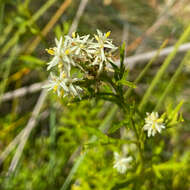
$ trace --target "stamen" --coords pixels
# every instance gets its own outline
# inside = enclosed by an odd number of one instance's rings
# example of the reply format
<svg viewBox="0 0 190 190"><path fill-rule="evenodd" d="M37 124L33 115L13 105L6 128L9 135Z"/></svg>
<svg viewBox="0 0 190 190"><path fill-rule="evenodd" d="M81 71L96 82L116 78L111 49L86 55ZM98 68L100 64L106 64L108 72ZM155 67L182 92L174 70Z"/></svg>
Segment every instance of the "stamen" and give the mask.
<svg viewBox="0 0 190 190"><path fill-rule="evenodd" d="M106 36L107 39L110 35L111 31L108 31L105 36Z"/></svg>
<svg viewBox="0 0 190 190"><path fill-rule="evenodd" d="M70 49L67 49L65 52L66 56L67 55L70 53Z"/></svg>
<svg viewBox="0 0 190 190"><path fill-rule="evenodd" d="M51 48L49 49L45 49L48 54L53 55L55 54L55 51Z"/></svg>

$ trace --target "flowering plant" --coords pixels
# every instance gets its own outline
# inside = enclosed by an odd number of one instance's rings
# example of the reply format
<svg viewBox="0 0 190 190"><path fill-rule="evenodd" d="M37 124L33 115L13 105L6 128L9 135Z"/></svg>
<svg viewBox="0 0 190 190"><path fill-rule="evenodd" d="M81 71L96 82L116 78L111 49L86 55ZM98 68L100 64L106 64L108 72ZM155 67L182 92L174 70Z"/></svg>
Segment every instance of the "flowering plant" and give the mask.
<svg viewBox="0 0 190 190"><path fill-rule="evenodd" d="M66 97L73 102L80 101L87 99L101 99L109 101L117 105L118 108L122 111L120 116L124 119L108 129L108 135L114 134L120 129L124 127L124 130L122 134L122 139L116 139L111 136L107 136L96 130L86 127L87 131L93 132L98 138L95 138L87 144L90 145L95 146L99 138L102 138L104 144L111 143L119 144L117 148L113 150L114 159L113 164L113 168L121 175L134 170L138 170L138 172L141 176L146 171L145 166L145 146L148 138L159 134L164 130L182 121L182 117L179 117L178 113L182 103L179 104L175 109L164 112L160 117L157 111L154 111L144 114L146 111L140 108L128 99L131 93L131 89L136 87L136 82L131 82L127 81L128 71L125 67L124 63L125 49L125 45L123 44L120 49L120 65L116 64L114 55L117 51L118 47L115 46L109 37L111 32L103 33L97 29L97 33L92 37L89 35L79 36L79 34L74 33L70 36L66 35L65 37L55 41L56 47L45 50L54 57L48 64L47 70L51 70L49 83L43 87L51 90L61 98ZM126 86L131 88L126 91Z"/></svg>

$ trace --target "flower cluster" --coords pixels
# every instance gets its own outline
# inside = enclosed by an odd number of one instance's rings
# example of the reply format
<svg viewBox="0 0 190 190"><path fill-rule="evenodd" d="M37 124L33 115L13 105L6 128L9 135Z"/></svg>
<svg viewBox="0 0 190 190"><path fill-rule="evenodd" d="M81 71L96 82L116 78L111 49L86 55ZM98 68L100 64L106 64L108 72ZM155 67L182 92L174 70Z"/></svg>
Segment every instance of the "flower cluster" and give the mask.
<svg viewBox="0 0 190 190"><path fill-rule="evenodd" d="M159 118L159 116L157 112L153 112L151 113L147 113L147 117L145 119L145 124L143 128L145 130L148 132L148 137L152 136L150 135L154 136L157 132L160 133L161 133L162 129L166 128L165 127L163 121L163 119L161 118Z"/></svg>
<svg viewBox="0 0 190 190"><path fill-rule="evenodd" d="M94 35L94 37L90 37L90 35L80 36L74 32L71 36L65 36L63 41L62 36L59 40L55 39L56 47L48 49L47 50L48 53L54 56L52 60L48 64L47 70L51 70L54 69L54 75L53 72L50 76L50 83L43 87L49 89L47 90L52 90L60 96L64 96L71 95L75 97L80 97L80 93L84 90L77 84L82 81L86 78L91 78L99 76L100 73L106 70L109 63L112 62L113 52L118 48L112 44L112 40L108 38L111 32L103 33L97 29L97 34Z"/></svg>

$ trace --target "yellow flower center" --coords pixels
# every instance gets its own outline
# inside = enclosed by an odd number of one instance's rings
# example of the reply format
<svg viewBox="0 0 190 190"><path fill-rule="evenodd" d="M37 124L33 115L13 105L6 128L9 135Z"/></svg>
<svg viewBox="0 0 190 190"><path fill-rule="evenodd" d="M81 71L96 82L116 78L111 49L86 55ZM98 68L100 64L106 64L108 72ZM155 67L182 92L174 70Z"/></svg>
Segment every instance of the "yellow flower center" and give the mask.
<svg viewBox="0 0 190 190"><path fill-rule="evenodd" d="M156 125L156 123L159 124L163 122L163 119L161 118L156 119L158 118L153 119L153 121L152 128L155 129Z"/></svg>
<svg viewBox="0 0 190 190"><path fill-rule="evenodd" d="M65 52L66 56L67 55L70 53L70 49L67 49Z"/></svg>

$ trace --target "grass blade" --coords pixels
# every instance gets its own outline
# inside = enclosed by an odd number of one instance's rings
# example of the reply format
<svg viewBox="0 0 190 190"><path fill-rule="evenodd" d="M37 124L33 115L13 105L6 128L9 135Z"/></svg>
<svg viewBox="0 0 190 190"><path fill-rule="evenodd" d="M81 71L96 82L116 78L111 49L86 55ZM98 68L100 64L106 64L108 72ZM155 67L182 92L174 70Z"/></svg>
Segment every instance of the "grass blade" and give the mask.
<svg viewBox="0 0 190 190"><path fill-rule="evenodd" d="M177 52L180 45L185 42L185 40L189 37L190 33L190 24L181 36L177 43L176 44L173 51L171 52L165 60L158 72L154 78L152 82L146 92L139 106L139 110L142 110L145 105L148 101L151 94L154 89L159 81L161 80L161 78L171 62L175 56Z"/></svg>
<svg viewBox="0 0 190 190"><path fill-rule="evenodd" d="M190 51L189 51L181 62L173 76L170 81L164 92L160 98L155 108L155 110L159 110L163 102L163 101L167 95L172 89L178 77L182 70L184 65L189 58L190 58Z"/></svg>

